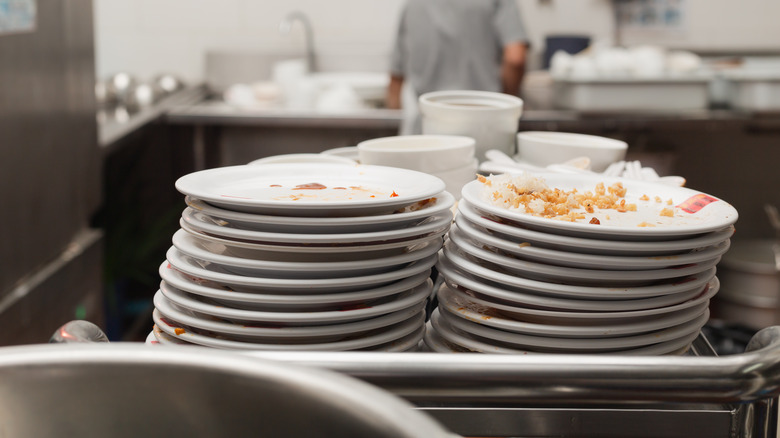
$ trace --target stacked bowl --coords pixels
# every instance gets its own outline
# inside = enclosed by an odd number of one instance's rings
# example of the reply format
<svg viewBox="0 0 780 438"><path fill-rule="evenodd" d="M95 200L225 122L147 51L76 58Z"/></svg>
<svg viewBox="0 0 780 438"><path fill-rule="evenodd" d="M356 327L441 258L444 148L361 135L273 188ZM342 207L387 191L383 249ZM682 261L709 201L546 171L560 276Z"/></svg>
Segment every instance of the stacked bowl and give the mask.
<svg viewBox="0 0 780 438"><path fill-rule="evenodd" d="M425 330L425 306L432 293L431 271L451 222L454 197L444 190L444 183L436 177L409 170L374 166L309 163L225 167L196 172L180 178L175 187L186 196L187 207L180 218L181 229L173 235L173 244L160 268L161 286L154 298L154 329L148 340L162 344L192 344L225 349L296 350L363 350L404 351L416 348Z"/></svg>
<svg viewBox="0 0 780 438"><path fill-rule="evenodd" d="M473 180L478 169L478 160L475 156L475 140L471 137L452 135L408 135L379 138L365 141L358 144L357 148L359 160L362 164L390 166L424 172L442 179L445 183L447 192L459 195L464 185Z"/></svg>
<svg viewBox="0 0 780 438"><path fill-rule="evenodd" d="M731 205L715 197L685 188L585 174L522 174L482 178L464 187L456 219L436 266L445 280L438 291L439 306L433 314L424 342L433 352L470 351L489 353L683 354L709 318L709 302L719 289L715 266L729 247L738 213Z"/></svg>

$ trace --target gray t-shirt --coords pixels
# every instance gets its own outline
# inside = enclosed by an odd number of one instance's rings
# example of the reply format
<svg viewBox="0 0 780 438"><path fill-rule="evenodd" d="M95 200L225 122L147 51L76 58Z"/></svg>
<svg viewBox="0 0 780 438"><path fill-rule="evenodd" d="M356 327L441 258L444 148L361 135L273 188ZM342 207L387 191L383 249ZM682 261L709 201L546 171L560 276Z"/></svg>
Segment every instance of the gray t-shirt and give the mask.
<svg viewBox="0 0 780 438"><path fill-rule="evenodd" d="M511 43L528 41L514 0L409 0L403 9L391 61L391 73L405 78L411 85L417 95L433 91L451 89L464 89L488 91L501 91L500 71L503 47Z"/></svg>

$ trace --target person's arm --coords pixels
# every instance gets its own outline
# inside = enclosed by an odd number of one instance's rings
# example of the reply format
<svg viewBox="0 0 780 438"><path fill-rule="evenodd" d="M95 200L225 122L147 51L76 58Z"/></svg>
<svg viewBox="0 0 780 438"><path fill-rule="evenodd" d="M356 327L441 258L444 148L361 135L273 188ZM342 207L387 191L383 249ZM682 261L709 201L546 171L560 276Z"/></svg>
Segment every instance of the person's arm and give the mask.
<svg viewBox="0 0 780 438"><path fill-rule="evenodd" d="M524 42L515 42L504 46L501 70L502 92L517 96L520 94L520 88L525 70L527 46Z"/></svg>
<svg viewBox="0 0 780 438"><path fill-rule="evenodd" d="M386 98L386 107L389 109L401 109L401 92L403 85L404 77L398 75L392 74L391 77L390 82L388 86Z"/></svg>

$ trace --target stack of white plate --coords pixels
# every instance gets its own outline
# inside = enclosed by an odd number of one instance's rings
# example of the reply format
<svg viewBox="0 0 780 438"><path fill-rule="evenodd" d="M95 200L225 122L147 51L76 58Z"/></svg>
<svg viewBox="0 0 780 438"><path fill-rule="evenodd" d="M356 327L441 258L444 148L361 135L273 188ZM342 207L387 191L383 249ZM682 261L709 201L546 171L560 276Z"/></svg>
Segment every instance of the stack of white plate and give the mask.
<svg viewBox="0 0 780 438"><path fill-rule="evenodd" d="M719 289L715 266L728 249L738 213L731 205L717 198L685 188L581 174L543 174L548 187L591 192L600 181L608 185L620 181L627 190L625 200L638 206L636 211L596 210L582 221L570 222L526 214L524 209L509 209L490 203L491 190L477 180L465 186L456 219L440 257L438 268L445 281L438 293L439 305L431 319L425 342L429 349L442 352L467 351L490 353L528 353L683 354L709 318L709 302ZM665 208L675 212L672 218L658 213ZM590 224L591 217L598 217L601 224Z"/></svg>
<svg viewBox="0 0 780 438"><path fill-rule="evenodd" d="M173 235L173 244L159 270L163 280L154 300L154 329L149 339L161 344L192 344L227 349L404 351L416 348L425 331L425 306L432 293L431 271L451 223L454 197L445 191L442 180L416 171L376 166L295 163L227 167L196 172L178 179L175 187L186 196L187 206L180 219L181 229Z"/></svg>

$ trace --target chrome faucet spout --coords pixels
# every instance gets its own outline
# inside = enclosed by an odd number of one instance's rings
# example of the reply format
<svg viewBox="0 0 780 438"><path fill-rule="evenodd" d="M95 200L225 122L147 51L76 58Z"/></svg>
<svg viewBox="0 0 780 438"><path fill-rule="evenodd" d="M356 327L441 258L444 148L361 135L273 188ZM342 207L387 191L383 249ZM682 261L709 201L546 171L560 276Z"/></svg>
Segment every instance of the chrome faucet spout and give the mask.
<svg viewBox="0 0 780 438"><path fill-rule="evenodd" d="M305 49L307 65L309 71L312 72L316 71L316 63L314 49L313 27L307 15L300 11L293 11L286 16L280 23L279 30L282 34L288 34L291 30L293 25L296 21L300 22L304 30L305 42Z"/></svg>

